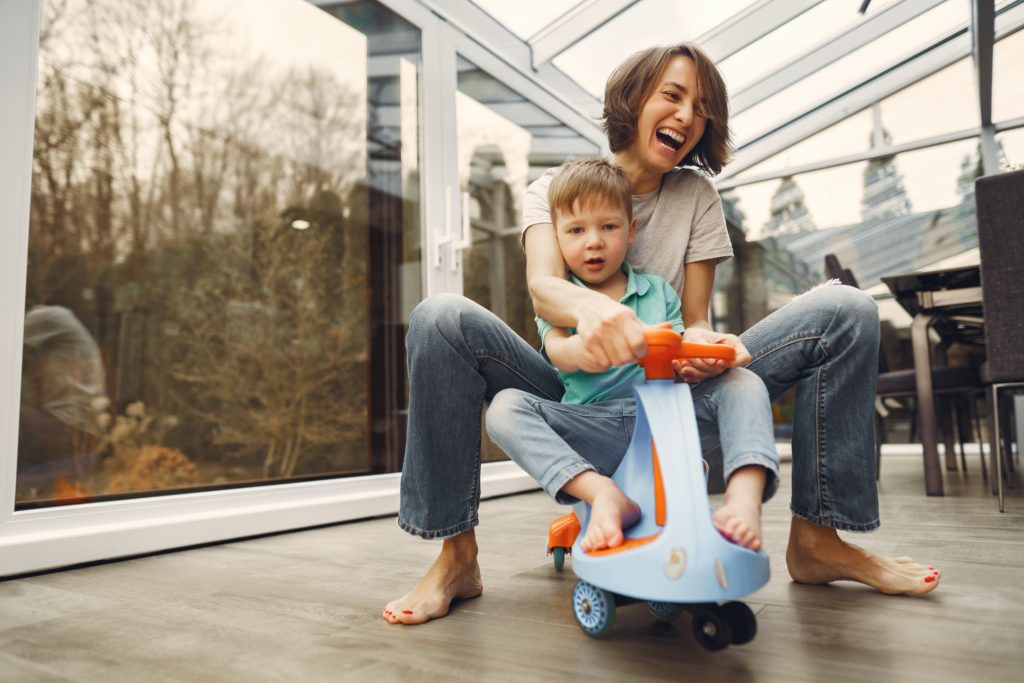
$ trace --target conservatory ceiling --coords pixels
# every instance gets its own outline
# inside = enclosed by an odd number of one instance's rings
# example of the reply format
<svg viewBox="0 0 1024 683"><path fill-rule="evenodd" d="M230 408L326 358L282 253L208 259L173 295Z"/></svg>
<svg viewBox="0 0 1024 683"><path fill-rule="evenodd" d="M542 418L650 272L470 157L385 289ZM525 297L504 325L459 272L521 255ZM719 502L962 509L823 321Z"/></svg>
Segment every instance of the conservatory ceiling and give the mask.
<svg viewBox="0 0 1024 683"><path fill-rule="evenodd" d="M693 41L703 46L718 63L729 85L737 155L719 178L720 184L737 183L735 176L787 148L964 59L972 60L974 90L950 96L972 98L980 126L942 133L942 140L981 136L983 149L999 131L1024 125L1020 119L993 122L992 107L994 43L1024 27L1024 0L629 0L424 0L425 4L534 81L594 121L599 115L604 81L611 69L628 55L649 45ZM937 143L937 139L917 141L918 146Z"/></svg>

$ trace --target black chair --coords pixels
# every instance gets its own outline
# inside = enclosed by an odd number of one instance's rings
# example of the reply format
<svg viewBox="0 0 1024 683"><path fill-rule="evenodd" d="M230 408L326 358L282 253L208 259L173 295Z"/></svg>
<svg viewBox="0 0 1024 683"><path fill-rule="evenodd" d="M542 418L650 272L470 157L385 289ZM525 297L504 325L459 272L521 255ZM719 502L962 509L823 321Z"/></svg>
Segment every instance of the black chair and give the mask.
<svg viewBox="0 0 1024 683"><path fill-rule="evenodd" d="M1004 510L1004 479L1013 461L1003 455L1013 453L1010 443L1012 420L1005 419L1009 411L999 403L1005 392L1013 393L1024 388L1024 300L1021 296L1024 279L1024 170L979 178L975 184L975 191L981 267L986 348L986 360L981 373L988 390L993 493L997 493L1000 512Z"/></svg>
<svg viewBox="0 0 1024 683"><path fill-rule="evenodd" d="M938 400L939 408L946 419L940 421L947 453L947 469L956 471L953 441L959 441L962 471L967 472L965 442L970 436L972 420L976 426L980 441L980 423L975 404L975 395L982 390L979 368L975 366L958 367L935 366L932 372L933 393ZM884 440L884 419L892 406L887 404L889 399L908 400L910 404L907 408L912 416L916 414L917 389L914 369L891 371L882 345L879 346L877 395L875 418L877 471L880 475L881 447ZM835 254L827 254L825 258L825 272L829 278L838 280L843 284L859 288L859 283L851 270L842 266ZM982 455L982 476L987 480L987 473ZM912 420L911 440L915 431Z"/></svg>

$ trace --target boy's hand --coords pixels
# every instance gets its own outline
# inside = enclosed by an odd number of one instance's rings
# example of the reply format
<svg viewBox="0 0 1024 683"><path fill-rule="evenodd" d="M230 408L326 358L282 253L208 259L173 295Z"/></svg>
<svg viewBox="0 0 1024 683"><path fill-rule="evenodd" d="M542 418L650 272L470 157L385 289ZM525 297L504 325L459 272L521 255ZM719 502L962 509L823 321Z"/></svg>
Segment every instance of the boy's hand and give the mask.
<svg viewBox="0 0 1024 683"><path fill-rule="evenodd" d="M742 367L751 362L752 358L750 354L737 336L730 334L724 334L698 327L686 328L683 337L684 341L711 344L723 343L735 349L735 357L733 361L729 362L719 359L706 359L694 358L673 360L673 366L677 377L688 383L694 384L716 376L720 374L730 367Z"/></svg>
<svg viewBox="0 0 1024 683"><path fill-rule="evenodd" d="M603 372L611 367L626 364L646 355L647 349L643 324L632 309L604 295L589 298L578 312L576 330L581 346L581 359L586 357L586 365L581 364L581 368L589 372Z"/></svg>

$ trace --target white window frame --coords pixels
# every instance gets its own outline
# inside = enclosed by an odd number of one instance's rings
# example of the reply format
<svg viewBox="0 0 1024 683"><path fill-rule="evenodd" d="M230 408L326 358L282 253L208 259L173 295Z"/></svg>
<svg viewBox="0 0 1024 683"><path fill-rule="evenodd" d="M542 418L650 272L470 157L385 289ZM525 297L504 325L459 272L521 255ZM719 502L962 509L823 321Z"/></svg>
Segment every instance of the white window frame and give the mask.
<svg viewBox="0 0 1024 683"><path fill-rule="evenodd" d="M31 173L39 26L42 0L0 1L0 89L6 106L0 108L0 215L8 248L0 251L0 328L6 332L0 337L0 577L351 520L397 513L399 473L176 494L14 511ZM434 268L430 254L446 222L458 226L459 202L452 202L446 212L443 187L458 187L454 143L455 129L456 51L593 139L596 131L579 111L442 19L418 0L377 0L422 30L423 60L421 72L421 155L423 244L429 245L423 264L425 295L461 290L462 272L452 268L453 252L443 243L441 264ZM538 485L511 461L482 465L481 495L488 497L535 489Z"/></svg>

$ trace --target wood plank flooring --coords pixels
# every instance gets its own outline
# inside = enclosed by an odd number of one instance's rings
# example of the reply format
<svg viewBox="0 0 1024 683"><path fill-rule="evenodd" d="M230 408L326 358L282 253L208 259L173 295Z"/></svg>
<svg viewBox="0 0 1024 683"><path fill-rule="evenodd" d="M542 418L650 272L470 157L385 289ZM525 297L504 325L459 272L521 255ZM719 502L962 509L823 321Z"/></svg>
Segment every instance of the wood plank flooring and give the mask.
<svg viewBox="0 0 1024 683"><path fill-rule="evenodd" d="M969 478L947 472L947 498L924 497L920 458L892 457L882 462L882 530L852 538L882 553L911 555L942 567L943 585L928 598L887 597L851 583L815 588L790 582L783 559L789 524L787 469L779 496L764 508L765 543L772 557L772 582L746 601L758 614L759 634L751 644L707 654L692 641L686 616L673 624L658 624L641 604L621 608L611 637L598 642L580 632L568 607L574 574L555 572L544 553L547 523L563 510L539 492L484 502L479 536L485 595L458 605L449 617L417 628L388 626L377 615L384 604L413 584L435 556L437 544L407 537L389 517L124 561L0 582L0 681L566 681L928 681L1013 681L1024 671L1024 502L1019 482L1003 515L983 488L975 457Z"/></svg>

